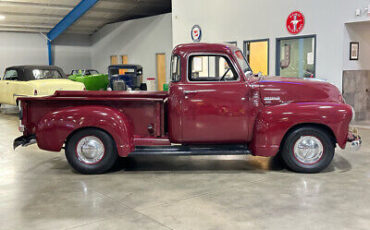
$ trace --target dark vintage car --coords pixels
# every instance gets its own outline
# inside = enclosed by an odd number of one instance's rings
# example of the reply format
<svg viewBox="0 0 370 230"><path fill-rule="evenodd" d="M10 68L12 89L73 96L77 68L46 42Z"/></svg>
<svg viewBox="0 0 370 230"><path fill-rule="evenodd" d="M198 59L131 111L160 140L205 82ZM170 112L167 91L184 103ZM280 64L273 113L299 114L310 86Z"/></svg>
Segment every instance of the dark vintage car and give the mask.
<svg viewBox="0 0 370 230"><path fill-rule="evenodd" d="M143 69L141 65L123 64L121 65L112 65L108 67L108 71L109 85L110 89L115 91L120 90L127 90L128 88L131 90L147 90L147 87L145 83L143 83Z"/></svg>

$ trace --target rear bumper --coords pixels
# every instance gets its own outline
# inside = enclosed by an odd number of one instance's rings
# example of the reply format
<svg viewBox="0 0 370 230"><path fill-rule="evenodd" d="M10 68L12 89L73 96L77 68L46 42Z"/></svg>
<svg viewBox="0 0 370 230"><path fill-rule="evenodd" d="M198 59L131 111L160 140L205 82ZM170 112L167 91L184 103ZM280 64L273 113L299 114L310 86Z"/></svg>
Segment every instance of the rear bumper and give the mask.
<svg viewBox="0 0 370 230"><path fill-rule="evenodd" d="M32 144L36 143L36 137L35 135L32 135L28 136L21 136L17 138L13 141L13 149L16 149L19 145L20 147L20 145L24 147Z"/></svg>
<svg viewBox="0 0 370 230"><path fill-rule="evenodd" d="M349 131L348 130L347 142L349 142L352 150L356 151L360 149L362 142L362 140L359 134L358 129L354 128Z"/></svg>

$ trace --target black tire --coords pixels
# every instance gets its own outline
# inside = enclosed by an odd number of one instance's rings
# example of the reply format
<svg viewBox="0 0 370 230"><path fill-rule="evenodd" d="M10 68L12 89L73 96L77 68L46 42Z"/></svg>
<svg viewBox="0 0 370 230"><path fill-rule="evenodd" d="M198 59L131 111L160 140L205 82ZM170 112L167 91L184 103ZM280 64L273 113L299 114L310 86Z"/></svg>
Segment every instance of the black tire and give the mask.
<svg viewBox="0 0 370 230"><path fill-rule="evenodd" d="M104 173L111 169L118 157L115 143L112 137L107 133L101 130L93 128L89 128L78 131L71 136L68 140L66 144L65 154L68 161L71 166L77 171L84 174L95 174ZM78 143L85 137L95 137L99 139L104 145L104 151L103 155L101 159L95 163L86 163L78 157L78 153L77 151Z"/></svg>
<svg viewBox="0 0 370 230"><path fill-rule="evenodd" d="M302 173L316 173L321 171L327 167L331 162L334 156L335 150L335 143L333 143L331 136L324 130L319 128L313 127L301 127L289 133L286 138L283 144L281 153L284 161L290 170ZM294 147L297 142L300 138L306 136L310 136L318 139L321 143L323 151L320 157L316 161L308 163L303 162L298 159L299 158L294 152Z"/></svg>

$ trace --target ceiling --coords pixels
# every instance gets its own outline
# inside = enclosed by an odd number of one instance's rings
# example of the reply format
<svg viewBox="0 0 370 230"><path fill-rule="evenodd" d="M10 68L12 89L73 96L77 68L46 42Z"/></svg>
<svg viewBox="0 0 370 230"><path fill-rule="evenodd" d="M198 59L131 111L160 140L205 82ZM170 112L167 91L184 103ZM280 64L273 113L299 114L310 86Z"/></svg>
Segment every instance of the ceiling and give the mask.
<svg viewBox="0 0 370 230"><path fill-rule="evenodd" d="M0 31L33 32L42 32L47 33L77 5L81 1L73 0L0 0L0 15L5 15L5 20L0 20ZM67 29L66 33L83 34L90 35L106 24L131 19L171 12L171 0L99 0L93 7L71 26Z"/></svg>

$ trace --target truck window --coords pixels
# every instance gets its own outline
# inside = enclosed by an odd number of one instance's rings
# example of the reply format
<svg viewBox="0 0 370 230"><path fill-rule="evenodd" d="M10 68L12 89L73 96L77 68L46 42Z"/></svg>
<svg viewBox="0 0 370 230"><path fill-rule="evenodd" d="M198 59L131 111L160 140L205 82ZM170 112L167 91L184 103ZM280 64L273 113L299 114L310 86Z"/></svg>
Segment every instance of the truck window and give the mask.
<svg viewBox="0 0 370 230"><path fill-rule="evenodd" d="M247 71L252 71L245 57L241 51L239 50L238 49L235 53L235 54L237 58L237 60L244 73L249 72Z"/></svg>
<svg viewBox="0 0 370 230"><path fill-rule="evenodd" d="M180 66L180 57L178 56L173 56L171 60L171 81L174 82L180 81L181 77Z"/></svg>
<svg viewBox="0 0 370 230"><path fill-rule="evenodd" d="M213 55L198 55L190 57L190 64L189 62L190 73L189 80L192 81L232 81L237 80L238 77L230 63L228 59L223 56Z"/></svg>

